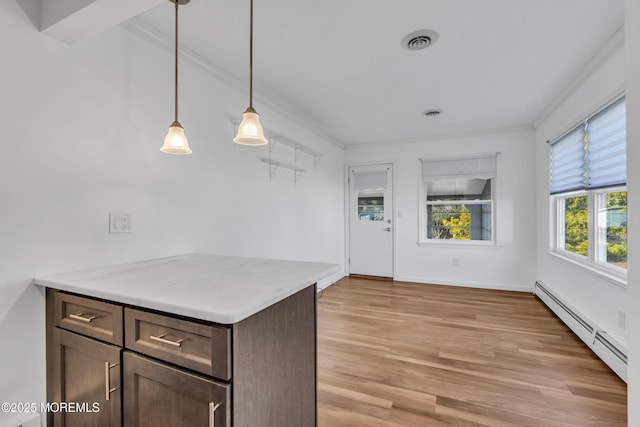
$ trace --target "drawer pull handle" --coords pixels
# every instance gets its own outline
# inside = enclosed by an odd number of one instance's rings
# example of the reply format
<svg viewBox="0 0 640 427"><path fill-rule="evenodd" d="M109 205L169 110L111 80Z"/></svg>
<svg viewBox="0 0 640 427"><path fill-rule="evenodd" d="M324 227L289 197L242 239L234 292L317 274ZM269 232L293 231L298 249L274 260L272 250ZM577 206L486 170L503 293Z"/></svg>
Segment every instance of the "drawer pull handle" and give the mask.
<svg viewBox="0 0 640 427"><path fill-rule="evenodd" d="M185 339L184 338L176 341L171 340L164 338L167 334L165 333L158 336L150 335L148 339L159 342L177 347L181 347L182 343Z"/></svg>
<svg viewBox="0 0 640 427"><path fill-rule="evenodd" d="M215 427L215 412L218 408L220 405L220 403L216 404L213 403L215 402L210 402L209 405L209 427Z"/></svg>
<svg viewBox="0 0 640 427"><path fill-rule="evenodd" d="M111 388L110 381L110 369L114 367L118 366L118 364L112 364L111 365L109 361L105 362L105 398L108 402L110 399L110 394L117 390L118 390L119 387L117 387Z"/></svg>
<svg viewBox="0 0 640 427"><path fill-rule="evenodd" d="M95 316L90 313L80 312L82 313L74 314L69 314L69 318L87 323L91 323L94 319L98 318L100 316Z"/></svg>

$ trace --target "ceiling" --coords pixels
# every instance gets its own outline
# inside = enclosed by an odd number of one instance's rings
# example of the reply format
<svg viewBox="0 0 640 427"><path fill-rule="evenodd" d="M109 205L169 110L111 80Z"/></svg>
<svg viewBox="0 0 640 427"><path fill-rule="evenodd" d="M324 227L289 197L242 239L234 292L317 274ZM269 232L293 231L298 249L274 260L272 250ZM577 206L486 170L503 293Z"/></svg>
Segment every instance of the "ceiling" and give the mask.
<svg viewBox="0 0 640 427"><path fill-rule="evenodd" d="M254 89L257 95L296 114L346 145L376 142L403 142L454 134L478 132L531 125L624 23L624 0L332 0L312 1L290 0L254 0ZM249 0L193 0L180 9L180 41L189 49L241 81L248 80L248 48ZM146 24L171 37L173 33L173 4L168 1L137 16ZM402 37L418 29L432 29L439 33L439 40L428 49L413 52L401 47ZM433 108L445 110L439 117L425 117L421 113Z"/></svg>
<svg viewBox="0 0 640 427"><path fill-rule="evenodd" d="M415 141L446 136L531 126L624 24L624 0L306 0L254 0L254 86L257 110L267 102L287 111L343 144L388 143ZM180 8L180 44L222 70L227 77L246 88L248 79L249 0L193 0ZM155 1L157 5L133 18L129 24L143 26L173 39L173 3ZM421 29L430 29L439 32L439 40L426 50L410 51L401 47L401 40L409 33ZM426 117L421 114L428 109L443 109L444 113L436 117ZM263 113L263 122L267 128L268 118Z"/></svg>

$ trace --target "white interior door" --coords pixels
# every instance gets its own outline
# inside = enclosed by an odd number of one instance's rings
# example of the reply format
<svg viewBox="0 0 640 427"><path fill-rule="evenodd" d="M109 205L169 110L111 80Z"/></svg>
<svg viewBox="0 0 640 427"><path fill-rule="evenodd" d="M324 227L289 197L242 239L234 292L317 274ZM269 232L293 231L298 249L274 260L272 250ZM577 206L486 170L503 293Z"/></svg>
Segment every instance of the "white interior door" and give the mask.
<svg viewBox="0 0 640 427"><path fill-rule="evenodd" d="M349 192L350 196L349 209L349 254L350 274L356 274L389 277L393 277L393 239L392 202L392 165L388 164L378 165L350 167L349 172Z"/></svg>

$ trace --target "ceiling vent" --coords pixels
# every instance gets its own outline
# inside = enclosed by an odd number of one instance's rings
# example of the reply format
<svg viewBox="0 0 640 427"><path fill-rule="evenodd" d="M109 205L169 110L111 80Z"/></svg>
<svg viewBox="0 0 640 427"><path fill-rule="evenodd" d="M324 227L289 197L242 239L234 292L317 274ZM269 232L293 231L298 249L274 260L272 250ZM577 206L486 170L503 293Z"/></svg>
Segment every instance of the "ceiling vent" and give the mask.
<svg viewBox="0 0 640 427"><path fill-rule="evenodd" d="M427 117L435 117L441 115L443 112L443 110L439 109L431 109L433 110L428 110L423 112L422 114Z"/></svg>
<svg viewBox="0 0 640 427"><path fill-rule="evenodd" d="M406 36L402 39L402 46L407 49L412 51L426 49L437 41L439 36L437 32L430 30L419 30L411 33Z"/></svg>

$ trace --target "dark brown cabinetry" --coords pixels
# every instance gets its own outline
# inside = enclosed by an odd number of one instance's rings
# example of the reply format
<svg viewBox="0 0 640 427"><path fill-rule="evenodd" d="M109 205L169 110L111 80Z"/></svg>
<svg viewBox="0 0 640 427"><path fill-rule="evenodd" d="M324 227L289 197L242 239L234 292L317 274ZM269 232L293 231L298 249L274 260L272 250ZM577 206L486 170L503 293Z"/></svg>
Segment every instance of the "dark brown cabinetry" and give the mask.
<svg viewBox="0 0 640 427"><path fill-rule="evenodd" d="M315 286L311 286L235 324L223 325L210 322L47 289L47 397L49 402L83 402L99 404L100 412L53 413L48 416L49 426L57 426L198 427L220 426L229 427L310 427L316 425L316 299Z"/></svg>
<svg viewBox="0 0 640 427"><path fill-rule="evenodd" d="M230 426L230 420L227 416L230 411L230 386L176 369L169 366L129 352L125 352L123 370L125 389L125 410L124 426L155 427L194 426Z"/></svg>
<svg viewBox="0 0 640 427"><path fill-rule="evenodd" d="M70 402L85 406L69 411L58 411L50 414L49 425L69 427L87 427L116 426L121 425L121 381L120 370L121 348L54 327L50 337L51 350L48 377L48 382L58 384L51 388L51 393L48 398L48 402Z"/></svg>

